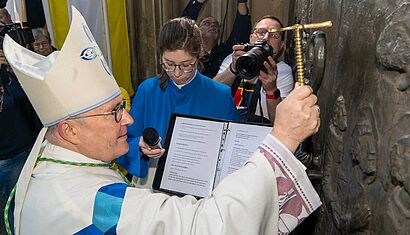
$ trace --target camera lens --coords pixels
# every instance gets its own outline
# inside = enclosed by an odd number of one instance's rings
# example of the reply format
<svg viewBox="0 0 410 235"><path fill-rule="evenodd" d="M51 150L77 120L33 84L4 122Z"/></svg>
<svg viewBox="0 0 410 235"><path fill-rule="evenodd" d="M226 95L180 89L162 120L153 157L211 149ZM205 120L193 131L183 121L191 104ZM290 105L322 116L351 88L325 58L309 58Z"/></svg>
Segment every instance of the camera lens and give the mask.
<svg viewBox="0 0 410 235"><path fill-rule="evenodd" d="M249 79L253 78L259 74L260 69L260 65L258 59L253 56L251 56L244 54L245 55L241 56L237 59L236 66L236 68L240 77L244 78Z"/></svg>
<svg viewBox="0 0 410 235"><path fill-rule="evenodd" d="M264 68L263 62L267 60L268 56L272 56L273 52L272 47L265 42L256 42L258 43L248 45L244 48L250 47L250 49L243 55L238 58L236 62L236 68L239 76L245 79L251 79L259 75L261 69L265 71Z"/></svg>

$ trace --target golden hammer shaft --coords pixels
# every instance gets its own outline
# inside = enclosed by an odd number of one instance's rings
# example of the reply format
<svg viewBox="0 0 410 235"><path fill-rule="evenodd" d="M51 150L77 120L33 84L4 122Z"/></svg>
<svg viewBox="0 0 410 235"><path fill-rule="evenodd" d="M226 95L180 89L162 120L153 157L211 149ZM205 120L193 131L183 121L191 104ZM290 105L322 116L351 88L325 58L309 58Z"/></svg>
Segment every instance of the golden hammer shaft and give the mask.
<svg viewBox="0 0 410 235"><path fill-rule="evenodd" d="M293 30L295 31L295 49L296 65L297 77L297 81L300 86L305 84L304 83L304 66L303 62L302 43L302 32L301 34L302 29L311 29L315 28L332 27L332 22L330 21L324 21L326 22L307 24L296 24L292 26L281 28L274 28L267 30L270 32L280 32L284 31Z"/></svg>
<svg viewBox="0 0 410 235"><path fill-rule="evenodd" d="M303 62L302 43L302 35L301 30L296 30L295 33L295 53L296 61L297 81L299 86L305 85L304 84L304 66Z"/></svg>
<svg viewBox="0 0 410 235"><path fill-rule="evenodd" d="M276 32L292 30L298 30L306 28L306 29L319 28L328 27L332 27L332 22L330 21L324 21L326 22L317 23L307 24L301 25L303 24L297 24L292 26L281 28L274 28L267 30L270 32Z"/></svg>
<svg viewBox="0 0 410 235"><path fill-rule="evenodd" d="M332 21L326 21L324 22L318 23L306 24L302 26L305 28L310 29L315 28L319 28L332 27Z"/></svg>

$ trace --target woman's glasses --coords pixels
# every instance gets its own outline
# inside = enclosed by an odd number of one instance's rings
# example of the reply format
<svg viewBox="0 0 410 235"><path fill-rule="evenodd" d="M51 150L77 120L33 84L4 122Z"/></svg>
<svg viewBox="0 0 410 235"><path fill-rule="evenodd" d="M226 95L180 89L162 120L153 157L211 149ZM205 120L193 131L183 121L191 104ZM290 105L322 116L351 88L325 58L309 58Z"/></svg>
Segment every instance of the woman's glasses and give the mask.
<svg viewBox="0 0 410 235"><path fill-rule="evenodd" d="M195 67L196 61L197 61L196 59L193 63L185 64L181 64L177 65L173 63L169 62L165 62L161 63L162 68L167 72L172 72L176 71L177 66L181 71L182 71L185 73L189 73L193 71Z"/></svg>

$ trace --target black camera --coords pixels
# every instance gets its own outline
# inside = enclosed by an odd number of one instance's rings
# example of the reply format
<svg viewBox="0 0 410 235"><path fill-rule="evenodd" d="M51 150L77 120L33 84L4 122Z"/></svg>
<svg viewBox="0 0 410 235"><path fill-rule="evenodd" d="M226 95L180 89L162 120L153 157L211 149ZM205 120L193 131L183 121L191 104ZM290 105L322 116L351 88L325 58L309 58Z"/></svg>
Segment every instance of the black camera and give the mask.
<svg viewBox="0 0 410 235"><path fill-rule="evenodd" d="M26 45L31 43L34 42L34 38L31 29L26 28L22 28L20 24L16 23L5 25L0 25L0 35L1 43L0 48L4 47L3 46L2 42L5 35L7 34L15 41L21 45L25 47Z"/></svg>
<svg viewBox="0 0 410 235"><path fill-rule="evenodd" d="M34 42L34 38L31 29L26 29L21 27L21 25L17 23L14 24L0 25L0 49L3 49L3 40L6 34L7 34L15 41L21 45L25 47L30 43ZM10 66L2 63L0 66L0 77L1 79L5 79L9 77L7 74L7 68L5 68Z"/></svg>
<svg viewBox="0 0 410 235"><path fill-rule="evenodd" d="M254 43L248 43L243 46L245 46L244 50L246 53L238 58L236 62L236 70L241 78L251 79L259 75L261 69L266 72L263 62L267 60L269 56L273 56L273 49L267 42L258 40Z"/></svg>

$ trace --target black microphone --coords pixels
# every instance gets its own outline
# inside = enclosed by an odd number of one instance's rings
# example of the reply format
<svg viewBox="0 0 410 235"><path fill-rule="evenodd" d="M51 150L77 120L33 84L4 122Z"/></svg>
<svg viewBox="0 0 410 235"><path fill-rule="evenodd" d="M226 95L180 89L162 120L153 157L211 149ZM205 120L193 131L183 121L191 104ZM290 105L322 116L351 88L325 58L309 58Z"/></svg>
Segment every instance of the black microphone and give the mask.
<svg viewBox="0 0 410 235"><path fill-rule="evenodd" d="M145 128L143 132L143 138L144 142L148 144L151 148L162 148L160 141L160 137L159 134L156 129L155 129L151 127L147 127L149 128Z"/></svg>

